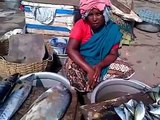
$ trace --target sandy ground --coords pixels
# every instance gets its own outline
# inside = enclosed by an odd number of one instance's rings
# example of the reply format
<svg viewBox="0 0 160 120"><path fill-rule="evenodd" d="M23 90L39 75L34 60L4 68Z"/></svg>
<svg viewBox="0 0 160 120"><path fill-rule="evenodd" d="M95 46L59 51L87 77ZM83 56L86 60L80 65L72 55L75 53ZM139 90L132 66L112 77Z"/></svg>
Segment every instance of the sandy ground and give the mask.
<svg viewBox="0 0 160 120"><path fill-rule="evenodd" d="M135 28L134 31L136 38L133 43L129 46L123 46L121 50L120 48L120 53L121 57L125 58L128 62L130 62L135 70L135 75L133 75L131 79L136 79L149 85L152 86L160 83L160 37L156 36L159 34L155 33L147 33L139 30Z"/></svg>
<svg viewBox="0 0 160 120"><path fill-rule="evenodd" d="M135 79L145 83L151 86L153 86L159 84L160 84L160 37L158 37L158 33L149 33L141 31L135 28L134 29L134 33L136 37L134 41L128 46L124 46L119 50L120 56L120 57L125 59L127 61L132 64L132 66L135 70L135 74L133 75L131 79ZM10 14L4 17L0 17L0 36L1 36L6 32L10 30L12 30L16 28L23 28L24 24L25 24L24 13L19 11L14 14ZM0 2L0 12L4 11L4 3Z"/></svg>

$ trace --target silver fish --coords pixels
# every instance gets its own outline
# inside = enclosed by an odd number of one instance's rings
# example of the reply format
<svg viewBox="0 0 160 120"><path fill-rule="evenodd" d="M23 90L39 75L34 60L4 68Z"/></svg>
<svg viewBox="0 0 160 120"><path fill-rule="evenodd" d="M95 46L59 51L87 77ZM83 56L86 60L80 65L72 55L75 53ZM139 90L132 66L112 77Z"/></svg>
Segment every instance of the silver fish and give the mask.
<svg viewBox="0 0 160 120"><path fill-rule="evenodd" d="M10 119L14 114L20 107L25 100L29 94L31 90L32 86L33 79L32 79L34 75L32 75L30 76L24 80L23 81L19 81L14 88L11 93L8 97L2 105L1 103L0 110L0 120L10 120Z"/></svg>
<svg viewBox="0 0 160 120"><path fill-rule="evenodd" d="M0 103L4 102L7 97L10 93L15 85L19 77L19 74L17 73L15 74L14 74L5 79L0 82Z"/></svg>
<svg viewBox="0 0 160 120"><path fill-rule="evenodd" d="M149 110L146 110L144 119L142 120L154 120L153 116L147 111Z"/></svg>
<svg viewBox="0 0 160 120"><path fill-rule="evenodd" d="M150 105L149 108L150 106L150 111L149 112L156 115L160 115L160 105Z"/></svg>
<svg viewBox="0 0 160 120"><path fill-rule="evenodd" d="M132 99L128 101L127 104L133 108L135 108L137 104L137 101L136 101Z"/></svg>
<svg viewBox="0 0 160 120"><path fill-rule="evenodd" d="M150 89L148 92L151 98L158 104L159 104L160 100L160 85L159 85L155 87Z"/></svg>
<svg viewBox="0 0 160 120"><path fill-rule="evenodd" d="M160 115L153 113L155 112L154 110L152 114L149 110L149 113L153 119L154 120L160 120ZM158 105L156 104L151 104L153 105L149 104L148 106L150 109L150 110L154 109L157 110L155 108L157 107L154 107ZM157 111L156 110L156 112L157 112Z"/></svg>
<svg viewBox="0 0 160 120"><path fill-rule="evenodd" d="M133 116L134 114L134 107L126 103L122 104L124 105L124 109L125 107Z"/></svg>
<svg viewBox="0 0 160 120"><path fill-rule="evenodd" d="M126 115L126 120L132 120L133 118L133 116L131 112L129 111L128 110L128 109L124 107L125 117Z"/></svg>
<svg viewBox="0 0 160 120"><path fill-rule="evenodd" d="M63 86L63 85L60 85L53 87L49 89L40 96L38 98L31 106L30 110L20 119L22 120L54 120L60 120L62 118L66 111L71 101L71 94L70 90Z"/></svg>
<svg viewBox="0 0 160 120"><path fill-rule="evenodd" d="M124 109L123 105L122 105L118 107L114 107L114 109L117 114L121 119L122 120L127 120L126 117L124 110Z"/></svg>
<svg viewBox="0 0 160 120"><path fill-rule="evenodd" d="M145 109L144 105L142 101L139 102L141 103L138 103L135 109L134 120L143 120L143 119L145 115Z"/></svg>
<svg viewBox="0 0 160 120"><path fill-rule="evenodd" d="M126 103L122 104L125 106L123 107L127 109L129 113L131 113L132 116L134 116L135 108L137 104L137 101L136 101L132 99L130 100Z"/></svg>

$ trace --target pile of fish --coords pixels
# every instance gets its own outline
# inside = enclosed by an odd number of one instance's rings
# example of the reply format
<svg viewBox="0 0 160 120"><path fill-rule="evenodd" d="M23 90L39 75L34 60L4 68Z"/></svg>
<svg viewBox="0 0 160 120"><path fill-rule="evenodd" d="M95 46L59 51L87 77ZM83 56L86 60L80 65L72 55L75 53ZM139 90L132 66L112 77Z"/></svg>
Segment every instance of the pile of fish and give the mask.
<svg viewBox="0 0 160 120"><path fill-rule="evenodd" d="M20 74L19 76L18 72L17 74L12 75L9 77L5 79L0 82L0 97L1 101L0 106L0 120L10 120L11 118L20 107L24 101L25 101L31 90L32 86L33 79L34 75L32 75L21 81L19 81Z"/></svg>
<svg viewBox="0 0 160 120"><path fill-rule="evenodd" d="M124 103L117 107L114 107L115 112L116 112L121 119L122 120L160 120L160 85L156 86L158 87L151 88L150 90L147 90L147 92L150 96L155 102L156 103L145 105L144 104L142 101L138 102L132 99L130 100L126 103Z"/></svg>

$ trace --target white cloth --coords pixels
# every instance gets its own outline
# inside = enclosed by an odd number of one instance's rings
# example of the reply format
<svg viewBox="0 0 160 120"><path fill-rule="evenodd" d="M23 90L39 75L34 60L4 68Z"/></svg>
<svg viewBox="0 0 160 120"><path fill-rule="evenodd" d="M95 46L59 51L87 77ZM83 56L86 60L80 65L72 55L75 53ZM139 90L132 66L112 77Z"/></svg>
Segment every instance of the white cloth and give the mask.
<svg viewBox="0 0 160 120"><path fill-rule="evenodd" d="M122 19L131 21L129 20L132 20L138 22L142 22L142 20L135 12L131 10L130 14L125 13L123 12L115 6L112 4L111 5L111 12L121 17L122 17Z"/></svg>
<svg viewBox="0 0 160 120"><path fill-rule="evenodd" d="M56 9L52 8L40 7L33 7L31 10L34 15L36 20L43 24L47 24L47 25L51 23L52 22L53 22L55 15Z"/></svg>

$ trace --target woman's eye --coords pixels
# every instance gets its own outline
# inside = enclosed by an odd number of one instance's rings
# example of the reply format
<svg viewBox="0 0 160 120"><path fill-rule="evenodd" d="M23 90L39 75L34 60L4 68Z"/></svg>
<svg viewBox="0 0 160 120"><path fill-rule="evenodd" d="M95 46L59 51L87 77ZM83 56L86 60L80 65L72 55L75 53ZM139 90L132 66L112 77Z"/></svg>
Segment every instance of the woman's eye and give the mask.
<svg viewBox="0 0 160 120"><path fill-rule="evenodd" d="M100 13L95 14L98 16L99 16L103 15Z"/></svg>
<svg viewBox="0 0 160 120"><path fill-rule="evenodd" d="M93 16L93 14L88 14L88 16Z"/></svg>

